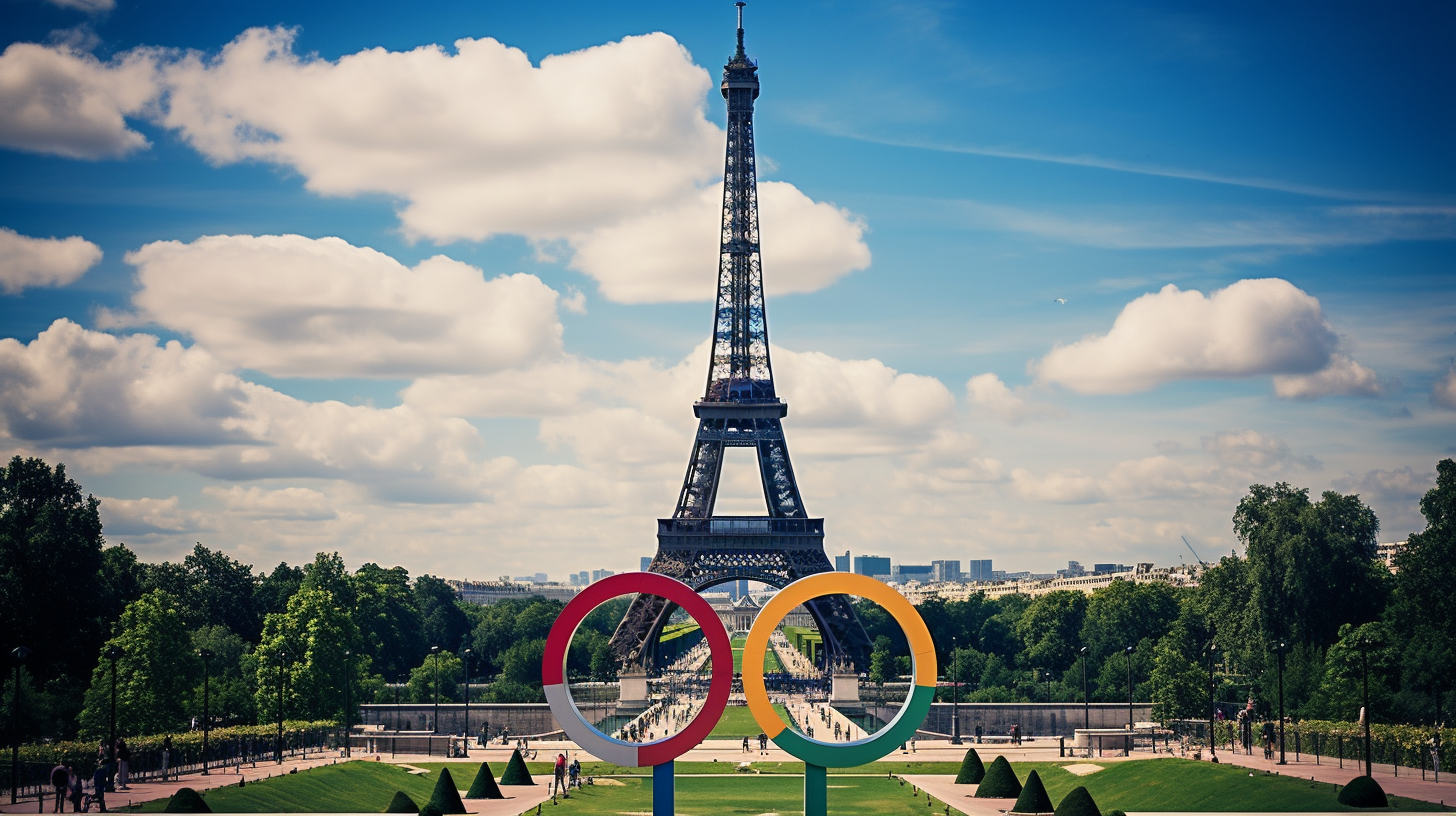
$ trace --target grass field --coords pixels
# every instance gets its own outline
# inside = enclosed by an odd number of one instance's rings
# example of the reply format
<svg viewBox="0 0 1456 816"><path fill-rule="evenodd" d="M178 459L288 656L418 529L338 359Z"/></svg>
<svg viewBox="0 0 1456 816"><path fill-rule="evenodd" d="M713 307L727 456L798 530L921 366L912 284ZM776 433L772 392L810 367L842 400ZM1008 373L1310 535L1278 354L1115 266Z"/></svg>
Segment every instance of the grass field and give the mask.
<svg viewBox="0 0 1456 816"><path fill-rule="evenodd" d="M731 641L733 657L733 667L735 673L742 673L742 667L743 651L746 639L741 638ZM783 671L782 665L771 648L765 650L764 667L764 672L776 672ZM710 665L705 667L705 672L710 670Z"/></svg>
<svg viewBox="0 0 1456 816"><path fill-rule="evenodd" d="M1012 763L1020 779L1037 769L1054 803L1077 785L1086 785L1102 810L1275 811L1342 811L1332 787L1288 777L1254 775L1233 766L1167 759L1105 764L1106 770L1080 778L1061 769L1070 762ZM206 792L205 799L215 812L380 812L396 790L402 790L421 805L428 800L441 767L449 767L458 787L468 788L479 762L427 763L428 775L412 775L389 763L357 761ZM678 811L684 814L732 813L736 814L791 813L800 808L802 763L753 763L760 775L735 775L735 762L678 762ZM890 762L830 771L829 805L834 814L904 814L928 812L923 795L918 798L887 773L953 773L958 763ZM559 816L601 816L650 811L649 768L630 769L592 762L583 764L584 773L591 776L621 775L622 786L596 786L573 796ZM1450 810L1431 803L1391 797L1397 810L1433 811ZM549 762L532 762L529 770L542 779L550 774ZM143 811L162 811L166 799L142 805Z"/></svg>
<svg viewBox="0 0 1456 816"><path fill-rule="evenodd" d="M728 706L709 736L710 739L740 738L746 736L755 737L764 730L754 719L747 706ZM789 718L782 706L775 703L774 707L780 718L787 722Z"/></svg>

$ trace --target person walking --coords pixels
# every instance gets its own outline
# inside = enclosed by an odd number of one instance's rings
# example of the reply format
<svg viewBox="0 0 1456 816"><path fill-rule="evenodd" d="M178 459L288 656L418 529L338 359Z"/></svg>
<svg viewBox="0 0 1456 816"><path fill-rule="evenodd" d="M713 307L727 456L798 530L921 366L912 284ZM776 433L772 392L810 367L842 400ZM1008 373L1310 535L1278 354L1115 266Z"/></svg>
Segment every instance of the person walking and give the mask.
<svg viewBox="0 0 1456 816"><path fill-rule="evenodd" d="M93 799L98 807L98 812L107 812L105 796L111 769L109 762L103 762L98 765L92 777L93 789Z"/></svg>
<svg viewBox="0 0 1456 816"><path fill-rule="evenodd" d="M82 811L82 801L84 793L84 781L74 768L68 767L68 792L70 801L72 805L72 811L77 813Z"/></svg>
<svg viewBox="0 0 1456 816"><path fill-rule="evenodd" d="M56 764L50 774L50 782L54 790L54 796L53 813L59 813L64 812L65 795L69 784L70 773L68 768L62 764Z"/></svg>
<svg viewBox="0 0 1456 816"><path fill-rule="evenodd" d="M168 780L170 757L172 750L172 739L169 733L165 737L161 749L161 776L163 783Z"/></svg>
<svg viewBox="0 0 1456 816"><path fill-rule="evenodd" d="M566 776L566 768L567 762L564 753L558 753L554 766L553 798L558 794L564 792Z"/></svg>
<svg viewBox="0 0 1456 816"><path fill-rule="evenodd" d="M130 749L122 738L117 739L116 755L118 766L117 781L119 790L129 790L129 764L131 757Z"/></svg>
<svg viewBox="0 0 1456 816"><path fill-rule="evenodd" d="M749 753L750 749L749 744L749 737L745 735L742 739L742 745L741 749L742 753Z"/></svg>

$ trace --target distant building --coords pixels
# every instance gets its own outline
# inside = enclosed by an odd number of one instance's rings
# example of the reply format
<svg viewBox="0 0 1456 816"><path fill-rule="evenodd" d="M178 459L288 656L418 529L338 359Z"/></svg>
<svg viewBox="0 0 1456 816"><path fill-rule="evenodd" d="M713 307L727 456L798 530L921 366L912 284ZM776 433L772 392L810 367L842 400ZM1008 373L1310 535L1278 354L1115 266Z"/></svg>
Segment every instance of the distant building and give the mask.
<svg viewBox="0 0 1456 816"><path fill-rule="evenodd" d="M653 557L651 556L640 557L640 571L645 572L649 572Z"/></svg>
<svg viewBox="0 0 1456 816"><path fill-rule="evenodd" d="M966 563L966 569L965 576L968 581L988 581L993 580L992 559L986 559L984 560L968 560Z"/></svg>
<svg viewBox="0 0 1456 816"><path fill-rule="evenodd" d="M873 576L887 576L891 574L890 558L871 555L853 556L853 572L860 575Z"/></svg>
<svg viewBox="0 0 1456 816"><path fill-rule="evenodd" d="M902 589L902 593L915 605L929 598L939 598L945 601L965 600L978 592L992 598L1013 594L1022 594L1034 597L1061 590L1075 590L1090 594L1117 581L1129 581L1135 583L1162 583L1179 587L1197 587L1202 571L1202 566L1185 566L1157 568L1151 563L1138 563L1134 569L1117 572L1104 572L1076 577L1053 577L1025 572L1010 574L1011 580L952 584L946 583L927 585Z"/></svg>
<svg viewBox="0 0 1456 816"><path fill-rule="evenodd" d="M548 600L570 601L581 587L558 583L545 583L508 581L504 580L483 582L452 580L446 580L447 585L456 590L462 600L473 604L488 605L503 600L542 597Z"/></svg>
<svg viewBox="0 0 1456 816"><path fill-rule="evenodd" d="M903 583L913 580L927 583L931 578L933 567L929 564L920 565L910 564L899 564L893 566L890 573L892 581Z"/></svg>
<svg viewBox="0 0 1456 816"><path fill-rule="evenodd" d="M1115 573L1131 571L1133 569L1122 564L1104 563L1096 563L1093 567L1093 574Z"/></svg>
<svg viewBox="0 0 1456 816"><path fill-rule="evenodd" d="M588 586L591 582L591 574L587 571L584 570L577 573L577 584L580 586Z"/></svg>
<svg viewBox="0 0 1456 816"><path fill-rule="evenodd" d="M834 563L835 571L842 572L851 572L852 570L850 551L845 551L844 556L834 556Z"/></svg>
<svg viewBox="0 0 1456 816"><path fill-rule="evenodd" d="M594 583L615 574L612 570L602 569L591 570L591 582Z"/></svg>
<svg viewBox="0 0 1456 816"><path fill-rule="evenodd" d="M1398 542L1382 543L1377 544L1377 559L1381 560L1391 572L1395 572L1396 568L1394 562L1395 556L1406 546L1407 542L1403 540Z"/></svg>
<svg viewBox="0 0 1456 816"><path fill-rule="evenodd" d="M937 582L957 582L961 580L960 560L933 560L931 564L931 580Z"/></svg>
<svg viewBox="0 0 1456 816"><path fill-rule="evenodd" d="M1080 577L1086 574L1086 571L1078 561L1068 561L1068 567L1064 570L1058 570L1055 576L1063 578Z"/></svg>

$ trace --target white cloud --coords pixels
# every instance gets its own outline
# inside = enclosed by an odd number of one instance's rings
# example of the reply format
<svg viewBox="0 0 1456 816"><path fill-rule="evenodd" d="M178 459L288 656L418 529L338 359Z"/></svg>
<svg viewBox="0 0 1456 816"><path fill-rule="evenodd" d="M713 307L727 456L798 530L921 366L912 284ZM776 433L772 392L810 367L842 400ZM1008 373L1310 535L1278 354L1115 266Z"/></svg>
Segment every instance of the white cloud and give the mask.
<svg viewBox="0 0 1456 816"><path fill-rule="evenodd" d="M0 226L0 289L9 294L16 294L28 287L43 286L62 286L74 282L101 259L102 253L99 247L79 236L72 236L64 239L27 237Z"/></svg>
<svg viewBox="0 0 1456 816"><path fill-rule="evenodd" d="M351 245L341 239L282 236L207 236L187 244L174 241L154 242L125 256L138 270L139 291L132 297L137 316L109 316L112 326L134 320L155 323L189 335L226 362L277 376L330 377L353 376L384 377L506 369L559 353L562 328L556 312L557 293L532 275L520 274L486 280L479 269L439 255L408 268L381 252Z"/></svg>
<svg viewBox="0 0 1456 816"><path fill-rule="evenodd" d="M1272 378L1277 397L1288 399L1310 400L1333 395L1380 396L1382 389L1374 371L1344 355L1332 354L1328 365L1313 374L1301 375L1279 375Z"/></svg>
<svg viewBox="0 0 1456 816"><path fill-rule="evenodd" d="M115 6L115 0L47 0L50 4L63 8L72 9L94 14L112 10Z"/></svg>
<svg viewBox="0 0 1456 816"><path fill-rule="evenodd" d="M1011 472L1011 486L1014 493L1024 501L1064 504L1076 504L1100 502L1106 499L1105 491L1098 479L1084 475L1075 470L1063 470L1038 477L1025 469L1018 468Z"/></svg>
<svg viewBox="0 0 1456 816"><path fill-rule="evenodd" d="M479 499L516 467L514 460L483 458L484 441L465 420L432 416L408 406L380 409L332 402L305 402L238 378L200 347L185 348L175 340L159 346L155 337L139 334L120 338L86 329L61 318L29 344L0 338L0 431L13 441L78 452L67 455L99 470L133 462L187 469L213 478L242 480L287 477L338 479L362 484L376 495L400 501L427 502Z"/></svg>
<svg viewBox="0 0 1456 816"><path fill-rule="evenodd" d="M1065 413L1052 406L1029 401L1023 396L1024 388L1010 389L994 372L973 376L966 384L967 398L973 413L980 414L1011 424L1017 424L1028 419L1061 415Z"/></svg>
<svg viewBox="0 0 1456 816"><path fill-rule="evenodd" d="M318 521L336 518L337 514L325 493L310 488L292 487L271 490L258 487L243 487L238 484L226 488L211 486L203 487L203 494L221 501L227 510L237 512L252 518L263 518L305 521Z"/></svg>
<svg viewBox="0 0 1456 816"><path fill-rule="evenodd" d="M1433 386L1430 396L1430 400L1434 405L1456 411L1456 365L1453 365Z"/></svg>
<svg viewBox="0 0 1456 816"><path fill-rule="evenodd" d="M126 117L141 114L159 93L155 52L138 48L105 64L91 55L64 48L52 48L30 43L12 43L0 57L0 146L79 159L115 158L149 146L145 136L127 126Z"/></svg>
<svg viewBox="0 0 1456 816"><path fill-rule="evenodd" d="M111 537L156 534L171 534L193 532L207 528L203 514L182 509L179 496L172 496L166 499L143 498L139 499L122 499L102 497L99 510L106 533Z"/></svg>
<svg viewBox="0 0 1456 816"><path fill-rule="evenodd" d="M721 188L713 185L684 200L572 238L570 242L575 254L569 265L596 278L604 296L618 302L698 301L711 298L716 290L719 261L719 224L721 217ZM765 181L758 186L763 228L761 238L765 291L770 295L812 291L826 287L845 274L869 266L871 253L863 241L864 224L852 214L826 203L814 202L791 184Z"/></svg>
<svg viewBox="0 0 1456 816"><path fill-rule="evenodd" d="M1287 443L1278 437L1247 429L1235 431L1222 431L1202 438L1202 447L1223 466L1248 471L1263 471L1293 465L1309 469L1318 469L1322 464L1312 457L1295 455Z"/></svg>
<svg viewBox="0 0 1456 816"><path fill-rule="evenodd" d="M1090 336L1069 345L1059 345L1032 367L1040 381L1060 384L1076 392L1092 394L1118 394L1146 390L1175 379L1232 378L1272 374L1300 375L1317 372L1330 364L1339 340L1325 320L1318 300L1281 279L1246 279L1206 296L1196 290L1181 291L1171 283L1156 293L1141 296L1124 307L1106 336Z"/></svg>
<svg viewBox="0 0 1456 816"><path fill-rule="evenodd" d="M717 174L722 133L704 117L703 99L713 83L674 39L660 32L543 59L534 67L525 53L489 38L456 40L454 55L433 44L402 53L373 48L332 61L295 55L293 30L249 29L226 46L215 60L191 54L165 69L171 96L163 121L215 162L258 159L296 168L310 189L328 196L388 192L407 201L399 215L409 233L438 240L481 239L504 232L551 239L615 222L622 216L684 197Z"/></svg>
<svg viewBox="0 0 1456 816"><path fill-rule="evenodd" d="M1376 501L1388 503L1402 503L1411 507L1417 506L1420 500L1435 484L1434 471L1424 471L1418 474L1413 468L1409 466L1393 470L1373 469L1358 477L1353 474L1334 480L1332 485L1340 491L1357 493L1367 501Z"/></svg>

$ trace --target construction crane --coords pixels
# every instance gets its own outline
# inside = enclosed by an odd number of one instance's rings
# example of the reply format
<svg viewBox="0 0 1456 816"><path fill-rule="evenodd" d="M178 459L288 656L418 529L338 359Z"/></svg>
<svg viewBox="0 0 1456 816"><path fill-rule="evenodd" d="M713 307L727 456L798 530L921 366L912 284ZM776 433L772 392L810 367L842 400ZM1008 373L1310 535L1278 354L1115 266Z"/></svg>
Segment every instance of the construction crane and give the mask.
<svg viewBox="0 0 1456 816"><path fill-rule="evenodd" d="M1180 536L1180 537L1201 566L1207 566L1206 562L1198 556L1197 552L1192 547L1186 536Z"/></svg>

